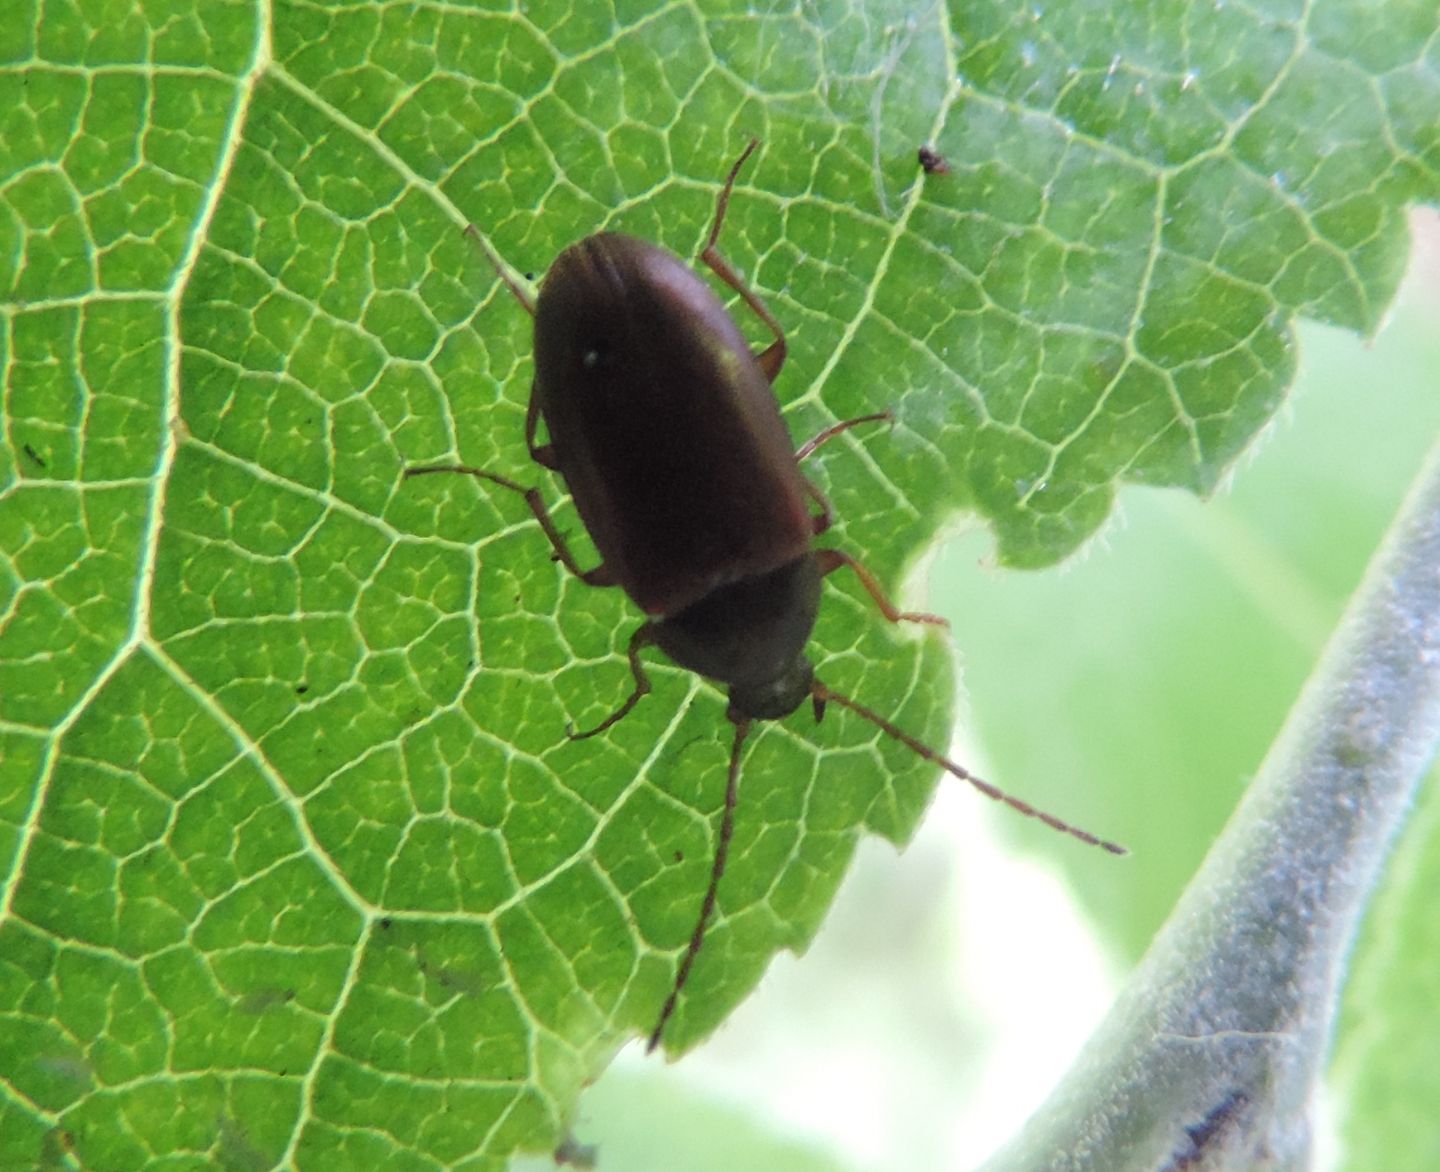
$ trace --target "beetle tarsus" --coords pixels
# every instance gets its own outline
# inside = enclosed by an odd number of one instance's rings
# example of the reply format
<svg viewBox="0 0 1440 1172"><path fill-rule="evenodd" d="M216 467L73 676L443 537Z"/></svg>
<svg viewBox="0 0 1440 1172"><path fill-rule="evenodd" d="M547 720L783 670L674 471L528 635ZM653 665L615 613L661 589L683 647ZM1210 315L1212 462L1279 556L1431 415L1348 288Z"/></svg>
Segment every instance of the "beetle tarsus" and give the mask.
<svg viewBox="0 0 1440 1172"><path fill-rule="evenodd" d="M728 206L728 202L735 182L741 169L750 156L759 147L759 138L752 137L729 171L717 199L715 218L704 251L712 249L716 244L723 225Z"/></svg>

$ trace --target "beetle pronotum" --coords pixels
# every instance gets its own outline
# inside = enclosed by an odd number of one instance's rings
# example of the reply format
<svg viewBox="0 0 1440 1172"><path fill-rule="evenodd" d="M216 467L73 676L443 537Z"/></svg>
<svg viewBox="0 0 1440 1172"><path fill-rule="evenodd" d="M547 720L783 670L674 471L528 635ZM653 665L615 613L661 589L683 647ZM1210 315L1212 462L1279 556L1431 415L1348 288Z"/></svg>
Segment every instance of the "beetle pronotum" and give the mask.
<svg viewBox="0 0 1440 1172"><path fill-rule="evenodd" d="M554 261L534 302L471 228L513 296L534 319L535 374L524 433L533 460L563 477L602 562L582 570L537 491L489 470L454 464L408 468L406 476L445 472L468 474L523 496L564 567L592 586L620 586L648 616L628 642L633 691L617 711L575 739L600 734L629 713L651 688L640 653L653 644L677 664L729 687L727 717L734 726L724 806L709 880L693 932L647 1046L657 1046L701 947L726 864L738 794L742 748L754 721L784 718L809 699L818 722L829 703L851 710L932 763L987 795L1080 840L1118 854L1124 850L1003 792L909 735L873 710L818 681L804 650L816 621L823 577L840 568L850 569L887 620L944 624L937 616L898 611L866 568L845 552L812 545L830 527L833 512L822 493L800 473L800 464L822 444L859 423L889 418L887 411L838 422L795 450L771 386L786 360L786 336L767 306L719 253L717 244L737 174L758 143L753 139L733 165L718 195L712 229L699 257L766 325L775 340L755 355L722 303L698 275L667 250L631 236L601 231L568 247ZM542 420L549 442L537 443Z"/></svg>

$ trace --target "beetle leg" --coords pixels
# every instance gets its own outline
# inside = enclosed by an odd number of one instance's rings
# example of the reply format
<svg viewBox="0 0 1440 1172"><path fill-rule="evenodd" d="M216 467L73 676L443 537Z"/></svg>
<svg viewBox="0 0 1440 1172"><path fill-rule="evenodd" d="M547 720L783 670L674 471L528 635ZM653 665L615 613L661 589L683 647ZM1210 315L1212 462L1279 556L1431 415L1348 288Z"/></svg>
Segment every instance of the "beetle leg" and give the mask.
<svg viewBox="0 0 1440 1172"><path fill-rule="evenodd" d="M922 612L901 612L893 606L872 574L858 561L844 552L833 549L823 549L814 552L822 575L826 575L843 566L852 570L886 619L894 624L903 621L948 626L948 621L939 616Z"/></svg>
<svg viewBox="0 0 1440 1172"><path fill-rule="evenodd" d="M775 336L775 341L756 358L768 381L773 383L783 366L787 351L786 339L782 328L758 294L751 289L719 252L716 246L726 213L731 192L741 167L758 145L758 139L751 139L745 149L732 167L717 198L715 218L706 244L700 254L700 259L726 284L738 293L750 308L767 326Z"/></svg>
<svg viewBox="0 0 1440 1172"><path fill-rule="evenodd" d="M588 585L601 587L616 585L615 580L603 562L590 570L583 570L576 561L564 537L555 526L538 489L526 487L504 476L481 469L460 465L435 465L405 468L403 475L407 478L420 475L446 472L470 475L488 481L521 495L525 500L552 545L556 558L571 572Z"/></svg>
<svg viewBox="0 0 1440 1172"><path fill-rule="evenodd" d="M671 989L657 1023L647 1041L647 1054L655 1049L670 1018L703 943L705 933L717 900L718 886L725 869L733 827L735 808L737 804L741 751L751 725L750 720L730 712L729 716L736 726L729 766L724 808L710 878L695 927Z"/></svg>
<svg viewBox="0 0 1440 1172"><path fill-rule="evenodd" d="M860 424L871 422L885 421L893 424L895 420L893 411L887 410L841 421L824 429L800 447L795 454L796 463L804 461L820 447L834 437Z"/></svg>
<svg viewBox="0 0 1440 1172"><path fill-rule="evenodd" d="M876 421L894 421L893 413L888 410L842 421L824 429L798 449L795 456L797 465L830 439L859 424ZM832 506L817 486L807 479L801 478L805 491L820 508L820 513L812 517L812 529L817 537L827 531L833 522L834 515Z"/></svg>
<svg viewBox="0 0 1440 1172"><path fill-rule="evenodd" d="M834 517L833 508L828 500L816 485L807 479L802 477L802 483L807 494L822 510L811 518L813 533L817 536L827 531L833 522Z"/></svg>
<svg viewBox="0 0 1440 1172"><path fill-rule="evenodd" d="M527 409L525 428L525 439L531 458L549 471L559 471L558 461L554 453L552 444L537 445L535 441L541 416L533 385Z"/></svg>
<svg viewBox="0 0 1440 1172"><path fill-rule="evenodd" d="M575 732L573 727L567 727L567 736L571 741L589 738L607 730L630 713L640 700L651 691L651 685L639 656L642 649L653 641L652 623L646 622L635 631L630 640L627 651L634 684L633 692L620 707L598 725L582 732Z"/></svg>
<svg viewBox="0 0 1440 1172"><path fill-rule="evenodd" d="M773 383L783 366L787 353L787 344L782 328L761 299L719 253L712 243L707 246L701 255L701 260L716 273L719 278L741 295L747 304L765 323L775 335L776 340L755 358L769 382Z"/></svg>

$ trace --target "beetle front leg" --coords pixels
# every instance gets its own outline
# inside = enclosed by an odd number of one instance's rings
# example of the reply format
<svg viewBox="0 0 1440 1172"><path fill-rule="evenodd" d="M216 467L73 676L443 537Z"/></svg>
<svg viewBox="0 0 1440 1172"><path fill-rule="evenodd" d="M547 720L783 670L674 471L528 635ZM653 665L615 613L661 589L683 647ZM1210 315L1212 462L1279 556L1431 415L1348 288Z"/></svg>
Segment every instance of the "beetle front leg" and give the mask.
<svg viewBox="0 0 1440 1172"><path fill-rule="evenodd" d="M567 727L567 737L571 740L587 739L607 730L630 713L643 697L651 692L651 684L639 656L642 649L654 641L652 623L646 622L635 631L630 640L627 651L634 684L634 689L623 705L595 727L582 732L575 732L572 727Z"/></svg>
<svg viewBox="0 0 1440 1172"><path fill-rule="evenodd" d="M873 575L858 561L844 552L833 549L823 549L814 552L822 575L826 575L843 566L852 570L886 619L894 624L902 621L931 624L948 627L948 621L940 616L923 612L903 612L894 607Z"/></svg>
<svg viewBox="0 0 1440 1172"><path fill-rule="evenodd" d="M584 570L579 566L564 537L555 526L538 489L526 487L504 476L478 468L460 465L435 465L406 468L403 473L405 478L436 473L459 473L485 480L516 493L523 497L551 544L556 558L571 572L588 585L602 587L617 585L614 577L603 562L590 570Z"/></svg>

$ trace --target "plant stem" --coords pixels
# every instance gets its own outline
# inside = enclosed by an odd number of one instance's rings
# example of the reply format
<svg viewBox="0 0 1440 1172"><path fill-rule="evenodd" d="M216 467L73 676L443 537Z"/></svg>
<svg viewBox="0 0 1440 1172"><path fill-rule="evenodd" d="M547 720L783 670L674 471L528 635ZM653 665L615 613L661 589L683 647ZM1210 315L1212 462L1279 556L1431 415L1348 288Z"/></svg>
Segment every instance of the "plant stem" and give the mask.
<svg viewBox="0 0 1440 1172"><path fill-rule="evenodd" d="M1440 736L1440 449L1436 445L1250 789L1107 1017L1059 1086L1011 1144L984 1166L987 1172L1097 1170L1299 1169L1309 1165L1312 1095L1326 1064L1345 959L1367 900Z"/></svg>

